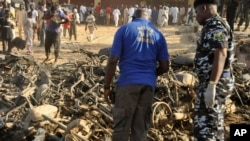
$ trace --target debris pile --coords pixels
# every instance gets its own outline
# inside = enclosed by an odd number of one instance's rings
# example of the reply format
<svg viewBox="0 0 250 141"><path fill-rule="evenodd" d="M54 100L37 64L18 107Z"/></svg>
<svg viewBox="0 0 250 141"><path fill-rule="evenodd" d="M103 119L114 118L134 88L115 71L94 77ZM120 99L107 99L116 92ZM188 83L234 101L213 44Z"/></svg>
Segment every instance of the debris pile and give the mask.
<svg viewBox="0 0 250 141"><path fill-rule="evenodd" d="M0 140L39 141L47 140L84 141L110 140L112 129L112 105L108 105L105 101L103 95L103 82L106 64L108 56L97 54L83 50L78 50L86 58L72 63L66 63L55 66L51 66L48 64L39 64L30 56L25 56L11 55L5 56L0 59L0 66L1 70L0 79ZM157 141L172 140L187 141L192 139L192 113L194 100L198 81L196 77L192 72L192 53L183 52L172 56L170 72L158 78L151 118L152 124L147 138L151 141ZM236 77L236 86L232 101L229 101L227 114L242 113L247 111L237 109L238 106L249 105L250 92L249 88L250 82L249 72L247 73L244 67L241 63L234 63L234 73ZM249 121L246 116L244 121Z"/></svg>

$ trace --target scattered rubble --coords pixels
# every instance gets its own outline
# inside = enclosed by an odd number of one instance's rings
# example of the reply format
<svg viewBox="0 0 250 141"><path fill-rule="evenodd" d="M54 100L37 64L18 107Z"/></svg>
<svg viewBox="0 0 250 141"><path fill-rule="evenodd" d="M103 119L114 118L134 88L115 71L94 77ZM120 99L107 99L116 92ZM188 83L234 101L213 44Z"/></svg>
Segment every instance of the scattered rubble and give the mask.
<svg viewBox="0 0 250 141"><path fill-rule="evenodd" d="M39 64L30 56L11 55L1 56L0 63L1 72L0 77L0 140L38 141L49 140L57 141L61 140L74 141L87 141L110 140L112 129L112 105L108 105L105 101L103 95L103 87L104 71L108 56L101 54L96 54L83 50L77 50L86 58L72 63L66 63L55 66L48 64ZM180 54L171 56L172 62L170 71L166 74L158 78L154 101L152 108L152 125L148 134L148 140L153 141L175 140L182 141L187 141L192 140L192 130L193 126L192 115L193 106L198 80L192 70L192 60L195 54L187 52L183 52ZM233 117L234 114L241 115L239 122L249 122L249 116L250 90L250 80L249 71L244 63L235 62L234 67L234 73L236 77L235 91L227 105L226 123L228 117Z"/></svg>

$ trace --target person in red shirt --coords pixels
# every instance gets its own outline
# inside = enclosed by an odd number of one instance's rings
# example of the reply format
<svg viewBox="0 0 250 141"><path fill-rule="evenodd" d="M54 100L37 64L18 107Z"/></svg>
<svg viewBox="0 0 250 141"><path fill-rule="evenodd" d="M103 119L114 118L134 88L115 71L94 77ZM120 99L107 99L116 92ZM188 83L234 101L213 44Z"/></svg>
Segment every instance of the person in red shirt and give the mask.
<svg viewBox="0 0 250 141"><path fill-rule="evenodd" d="M101 4L99 2L98 4L95 8L96 18L97 16L97 21L95 22L100 23L100 16Z"/></svg>
<svg viewBox="0 0 250 141"><path fill-rule="evenodd" d="M96 13L99 14L100 14L101 6L101 4L99 2L98 4L95 8Z"/></svg>
<svg viewBox="0 0 250 141"><path fill-rule="evenodd" d="M70 22L66 22L68 23L64 23L63 26L63 37L67 37L66 36L67 31L69 36L70 34L69 35L70 31L69 33L70 26ZM64 11L64 14L70 19L72 19L72 16L70 14L69 15L67 11Z"/></svg>
<svg viewBox="0 0 250 141"><path fill-rule="evenodd" d="M110 25L110 22L112 10L110 6L108 5L106 8L106 25Z"/></svg>

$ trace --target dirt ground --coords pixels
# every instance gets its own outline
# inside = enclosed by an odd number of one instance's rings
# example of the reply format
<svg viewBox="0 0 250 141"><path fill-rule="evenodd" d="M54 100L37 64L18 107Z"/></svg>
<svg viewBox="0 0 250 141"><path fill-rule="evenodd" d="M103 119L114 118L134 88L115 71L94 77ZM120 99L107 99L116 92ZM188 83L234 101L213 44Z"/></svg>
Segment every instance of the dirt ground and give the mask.
<svg viewBox="0 0 250 141"><path fill-rule="evenodd" d="M79 25L77 28L77 40L69 40L69 36L67 33L65 37L62 36L61 41L61 50L59 59L57 63L58 64L64 63L68 61L79 60L81 59L81 53L76 53L72 54L72 51L77 51L75 50L83 49L96 53L98 53L100 49L107 48L111 47L113 40L114 35L118 27L110 26L98 26L98 28L95 32L95 36L93 41L89 42L88 42L87 38L88 32L83 29L85 29L85 25ZM182 35L175 35L175 32L179 30L182 27L178 26L169 26L162 29L160 29L166 37L169 49L170 54L173 52L185 50L193 50L194 48L194 42L190 41L189 37L187 36L190 35L186 33ZM33 55L35 59L39 62L42 62L45 58L45 54L44 47L39 47L39 42L35 36L35 39L33 49ZM15 48L11 51L15 54L25 54L27 50L25 49L21 51L17 51ZM53 51L53 46L52 49L51 58L54 58ZM17 31L16 30L16 35L18 35Z"/></svg>

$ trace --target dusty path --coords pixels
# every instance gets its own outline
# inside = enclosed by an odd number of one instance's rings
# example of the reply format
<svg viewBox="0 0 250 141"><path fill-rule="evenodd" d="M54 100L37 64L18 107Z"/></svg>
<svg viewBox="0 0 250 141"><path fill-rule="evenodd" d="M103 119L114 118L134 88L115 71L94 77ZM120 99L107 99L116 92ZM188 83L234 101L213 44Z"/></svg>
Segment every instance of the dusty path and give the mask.
<svg viewBox="0 0 250 141"><path fill-rule="evenodd" d="M65 37L62 36L61 41L61 54L58 61L59 64L62 63L74 60L80 61L81 57L81 53L72 52L80 49L84 49L95 53L98 53L100 49L107 48L111 47L113 40L114 35L118 28L117 27L109 26L98 26L98 28L96 32L95 33L95 38L92 42L88 42L87 38L86 38L88 33L83 29L85 29L85 25L79 25L77 30L78 34L77 40L74 40L70 41L68 35ZM175 32L179 30L182 27L178 26L169 26L159 30L165 35L168 45L170 54L177 51L186 50L193 50L194 48L194 43L187 37L191 34L186 33L181 35L175 35ZM45 58L44 47L38 47L39 43L39 41L35 38L33 50L34 50L33 57L39 62L43 62L41 61ZM20 51L15 50L17 49L13 49L13 53L24 54L26 53L26 50ZM54 57L53 54L53 48L52 46L52 51L51 58ZM17 33L16 31L16 35L18 35Z"/></svg>

